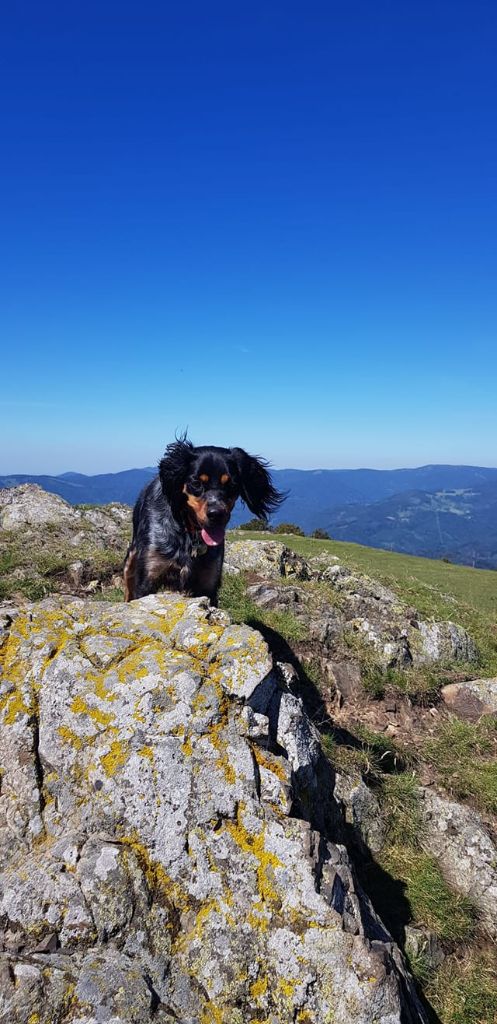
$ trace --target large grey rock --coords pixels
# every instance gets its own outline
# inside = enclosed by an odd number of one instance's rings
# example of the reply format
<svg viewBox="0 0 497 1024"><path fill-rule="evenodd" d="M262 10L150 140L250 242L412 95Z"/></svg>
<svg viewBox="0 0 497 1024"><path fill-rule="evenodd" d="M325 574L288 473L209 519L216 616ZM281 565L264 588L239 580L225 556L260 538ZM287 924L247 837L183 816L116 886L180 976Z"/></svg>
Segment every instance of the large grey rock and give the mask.
<svg viewBox="0 0 497 1024"><path fill-rule="evenodd" d="M352 1024L419 1022L424 1019L399 953L358 887L344 846L291 814L293 796L319 787L320 744L299 700L280 685L260 634L235 625L205 602L167 594L122 606L49 600L3 621L0 751L3 774L0 801L0 916L4 929L0 971L0 1024L138 1024L154 1020L187 1024L243 1024L250 1021Z"/></svg>
<svg viewBox="0 0 497 1024"><path fill-rule="evenodd" d="M447 880L456 891L470 898L479 911L482 919L491 934L497 938L497 849L480 816L473 810L443 796L428 788L423 788L421 792L420 806L423 820L422 844L426 851L434 856Z"/></svg>
<svg viewBox="0 0 497 1024"><path fill-rule="evenodd" d="M278 542L249 540L231 540L228 536L224 565L224 571L233 574L237 574L243 571L254 572L266 578L279 578L282 574L282 566L284 551L284 546Z"/></svg>
<svg viewBox="0 0 497 1024"><path fill-rule="evenodd" d="M81 518L81 513L72 508L68 503L58 496L47 492L37 485L31 484L22 484L17 487L0 489L0 529L13 530L23 528L27 525L45 526L49 524L60 523L73 523Z"/></svg>

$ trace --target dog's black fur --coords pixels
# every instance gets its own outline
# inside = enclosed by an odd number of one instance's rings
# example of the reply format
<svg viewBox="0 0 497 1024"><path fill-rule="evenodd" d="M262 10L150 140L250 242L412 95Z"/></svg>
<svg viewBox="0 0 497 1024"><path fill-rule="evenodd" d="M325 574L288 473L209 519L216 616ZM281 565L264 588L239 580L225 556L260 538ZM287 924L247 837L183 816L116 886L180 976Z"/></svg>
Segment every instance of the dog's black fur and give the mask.
<svg viewBox="0 0 497 1024"><path fill-rule="evenodd" d="M243 449L206 446L195 447L184 437L169 445L159 465L159 474L141 492L133 511L133 535L124 566L125 600L129 601L155 592L161 587L195 596L207 596L215 605L220 584L224 552L224 531L237 498L241 497L254 515L264 519L279 506L286 496L274 489L265 460L247 454Z"/></svg>

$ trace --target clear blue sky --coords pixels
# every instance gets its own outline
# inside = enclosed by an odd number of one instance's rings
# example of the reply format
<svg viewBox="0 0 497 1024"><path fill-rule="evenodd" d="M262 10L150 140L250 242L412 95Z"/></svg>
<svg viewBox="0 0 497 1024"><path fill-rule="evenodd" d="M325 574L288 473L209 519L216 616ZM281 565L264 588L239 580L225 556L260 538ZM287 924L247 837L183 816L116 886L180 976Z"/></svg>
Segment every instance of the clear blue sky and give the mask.
<svg viewBox="0 0 497 1024"><path fill-rule="evenodd" d="M0 18L1 107L0 218L1 441L0 472L98 472L154 463L173 432L188 426L195 443L237 444L266 455L278 467L398 466L437 462L497 463L497 5L494 0L425 0L221 3L31 2L4 4Z"/></svg>

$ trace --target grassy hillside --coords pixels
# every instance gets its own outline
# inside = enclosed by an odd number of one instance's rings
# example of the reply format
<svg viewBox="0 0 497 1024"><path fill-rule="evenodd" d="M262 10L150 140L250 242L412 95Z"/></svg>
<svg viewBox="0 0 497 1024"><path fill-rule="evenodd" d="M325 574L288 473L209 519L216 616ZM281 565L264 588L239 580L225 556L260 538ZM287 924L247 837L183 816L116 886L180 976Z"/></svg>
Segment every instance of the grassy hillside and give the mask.
<svg viewBox="0 0 497 1024"><path fill-rule="evenodd" d="M497 571L481 570L440 561L395 553L345 542L315 540L308 537L233 530L230 535L239 539L278 540L305 557L317 555L324 551L336 556L341 563L376 579L393 589L403 600L413 605L424 616L453 620L465 626L474 637L481 649L483 675L497 674Z"/></svg>
<svg viewBox="0 0 497 1024"><path fill-rule="evenodd" d="M493 836L497 833L497 725L492 715L472 724L448 713L440 699L440 686L445 682L444 666L430 667L413 674L401 671L390 679L389 709L383 710L380 690L374 693L365 685L364 697L331 709L331 728L323 715L315 719L327 757L341 775L365 780L379 802L385 831L384 846L372 857L355 849L355 863L362 883L383 920L408 956L430 1024L494 1024L497 1020L497 957L473 903L451 887L435 857L426 853L419 786L434 784L453 798L481 812ZM343 542L313 540L307 537L232 531L235 539L278 540L307 558L328 552L349 568L381 581L426 617L450 619L467 627L482 652L479 666L468 666L471 675L497 676L497 573L399 554ZM326 703L330 683L318 667L305 661L309 641L294 628L303 626L292 614L254 606L245 588L250 578L226 575L220 601L234 617L282 634ZM433 937L444 957L440 965L432 964L423 944L414 953L405 946L407 925ZM421 701L412 692L412 685L423 687L424 673L428 689ZM411 681L402 694L402 677ZM310 589L322 584L305 583L298 585Z"/></svg>

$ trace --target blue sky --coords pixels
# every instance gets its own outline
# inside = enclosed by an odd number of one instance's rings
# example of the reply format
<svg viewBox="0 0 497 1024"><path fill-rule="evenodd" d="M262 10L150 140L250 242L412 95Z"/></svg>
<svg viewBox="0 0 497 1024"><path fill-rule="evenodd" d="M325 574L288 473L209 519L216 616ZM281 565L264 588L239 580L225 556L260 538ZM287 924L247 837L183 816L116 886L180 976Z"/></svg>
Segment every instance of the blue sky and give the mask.
<svg viewBox="0 0 497 1024"><path fill-rule="evenodd" d="M277 467L387 467L443 462L495 465L497 430L497 174L497 5L491 0L265 3L47 3L10 4L0 15L1 138L0 321L2 359L0 472L101 472L154 463L173 433L187 426L196 443L237 444L268 456Z"/></svg>

